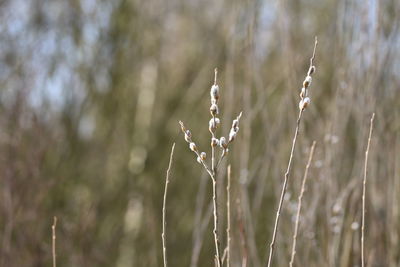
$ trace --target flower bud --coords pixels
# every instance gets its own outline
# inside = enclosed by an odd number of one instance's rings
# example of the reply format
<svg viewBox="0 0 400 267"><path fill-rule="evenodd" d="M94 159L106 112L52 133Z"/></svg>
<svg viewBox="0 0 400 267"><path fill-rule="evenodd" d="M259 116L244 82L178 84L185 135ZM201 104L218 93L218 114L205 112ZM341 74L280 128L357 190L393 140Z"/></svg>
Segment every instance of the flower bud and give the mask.
<svg viewBox="0 0 400 267"><path fill-rule="evenodd" d="M194 152L198 151L197 150L197 147L195 143L193 142L192 141L189 145L190 149Z"/></svg>
<svg viewBox="0 0 400 267"><path fill-rule="evenodd" d="M215 138L212 138L211 141L211 146L214 147L219 146L219 140Z"/></svg>
<svg viewBox="0 0 400 267"><path fill-rule="evenodd" d="M226 141L225 137L221 137L220 140L220 144L221 148L222 148L226 149L228 146L227 142Z"/></svg>
<svg viewBox="0 0 400 267"><path fill-rule="evenodd" d="M214 133L219 126L220 125L220 121L219 118L211 118L209 122L209 131L212 133Z"/></svg>
<svg viewBox="0 0 400 267"><path fill-rule="evenodd" d="M186 133L186 129L182 121L179 121L179 123L181 127L182 132Z"/></svg>
<svg viewBox="0 0 400 267"><path fill-rule="evenodd" d="M200 164L202 164L202 159L199 157L197 157L197 162Z"/></svg>
<svg viewBox="0 0 400 267"><path fill-rule="evenodd" d="M306 97L300 101L299 104L299 109L302 110L306 109L307 107L310 103L310 98L308 97Z"/></svg>
<svg viewBox="0 0 400 267"><path fill-rule="evenodd" d="M233 129L238 128L239 122L236 118L234 121L233 119L232 128Z"/></svg>
<svg viewBox="0 0 400 267"><path fill-rule="evenodd" d="M210 112L212 116L214 116L218 114L219 113L218 108L218 106L214 103L213 103L210 108Z"/></svg>
<svg viewBox="0 0 400 267"><path fill-rule="evenodd" d="M232 126L231 128L235 130L237 132L239 129L239 122L242 115L242 111L234 121L233 119Z"/></svg>
<svg viewBox="0 0 400 267"><path fill-rule="evenodd" d="M232 128L229 134L229 137L228 142L231 143L235 138L237 134L237 133L238 132L233 129Z"/></svg>
<svg viewBox="0 0 400 267"><path fill-rule="evenodd" d="M312 77L311 76L307 76L304 81L303 83L303 87L306 88L308 88L312 81Z"/></svg>
<svg viewBox="0 0 400 267"><path fill-rule="evenodd" d="M316 69L315 66L311 66L308 71L308 76L310 76L314 73Z"/></svg>
<svg viewBox="0 0 400 267"><path fill-rule="evenodd" d="M203 159L203 162L206 158L206 153L205 152L201 152L200 157L202 161Z"/></svg>
<svg viewBox="0 0 400 267"><path fill-rule="evenodd" d="M217 103L219 99L219 86L217 85L212 85L210 92L211 99L216 101Z"/></svg>
<svg viewBox="0 0 400 267"><path fill-rule="evenodd" d="M192 134L191 133L189 130L186 130L185 134L185 138L184 136L186 142L190 143L191 141Z"/></svg>
<svg viewBox="0 0 400 267"><path fill-rule="evenodd" d="M186 134L185 134L184 138L186 142L190 143L191 142L191 138Z"/></svg>

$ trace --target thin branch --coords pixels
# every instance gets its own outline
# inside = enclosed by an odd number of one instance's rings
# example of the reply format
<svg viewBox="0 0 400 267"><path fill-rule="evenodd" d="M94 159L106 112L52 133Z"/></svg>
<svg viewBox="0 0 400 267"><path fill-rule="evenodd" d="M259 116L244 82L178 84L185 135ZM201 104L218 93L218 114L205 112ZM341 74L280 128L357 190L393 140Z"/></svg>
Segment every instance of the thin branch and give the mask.
<svg viewBox="0 0 400 267"><path fill-rule="evenodd" d="M364 177L363 180L362 205L362 216L361 237L361 266L363 267L365 266L364 259L365 261L364 254L365 250L364 246L365 228L365 216L366 210L365 205L366 185L367 174L368 158L369 151L371 138L372 134L374 118L375 117L375 113L373 113L371 117L370 124L369 134L367 146L365 154Z"/></svg>
<svg viewBox="0 0 400 267"><path fill-rule="evenodd" d="M193 250L191 262L191 267L196 267L198 266L198 262L199 256L204 239L204 234L206 230L208 225L211 220L213 208L212 203L210 202L207 207L203 220L199 223L195 225L199 225L198 228L198 233L196 234L196 238Z"/></svg>
<svg viewBox="0 0 400 267"><path fill-rule="evenodd" d="M175 143L173 143L170 156L168 168L166 174L165 186L163 199L162 218L162 239L163 253L163 257L164 267L167 267L167 258L166 239L166 203L167 193L169 181L169 177L172 164L173 156L175 145Z"/></svg>
<svg viewBox="0 0 400 267"><path fill-rule="evenodd" d="M295 224L295 228L293 237L292 250L291 259L289 265L291 267L293 266L295 254L296 254L296 246L298 230L298 224L299 226L301 208L302 200L305 189L305 186L308 174L308 171L313 157L316 141L313 141L310 152L308 160L303 177L301 189L298 200L297 212Z"/></svg>
<svg viewBox="0 0 400 267"><path fill-rule="evenodd" d="M218 267L222 267L222 263L220 254L220 250L218 234L218 221L217 190L216 175L216 171L215 146L212 145L211 148L212 148L211 167L211 171L210 176L212 180L213 188L213 207L214 223L214 227L213 231L215 246L216 253L215 258L216 266ZM218 70L219 69L215 68L214 85L215 87L217 84L217 80ZM216 119L215 114L212 114L212 117L214 125L216 125ZM212 137L212 141L215 137L216 139L215 132L211 131Z"/></svg>
<svg viewBox="0 0 400 267"><path fill-rule="evenodd" d="M230 212L230 195L231 177L231 165L228 165L227 172L227 189L226 187L227 193L227 204L226 202L227 210L227 230L226 228L227 234L227 267L230 267L230 243L231 239L230 234L230 229L231 225L230 218L231 217Z"/></svg>
<svg viewBox="0 0 400 267"><path fill-rule="evenodd" d="M239 121L242 113L232 122L232 126L227 143L225 137L221 137L218 141L216 137L216 131L221 121L216 116L218 113L219 88L217 81L218 70L215 68L214 84L212 86L210 90L211 103L210 110L212 117L209 123L209 130L211 134L211 164L210 168L205 161L207 153L199 151L196 145L193 141L191 132L184 126L183 122L179 121L181 129L184 134L185 140L189 144L189 148L197 155L197 160L207 171L212 181L213 191L213 204L214 226L213 232L215 247L215 255L214 259L217 267L222 267L222 258L220 252L220 244L218 234L218 207L217 184L216 177L217 179L217 170L223 158L228 151L228 144L234 140L239 129ZM215 149L219 145L223 150L221 157L217 163L216 159L216 153Z"/></svg>
<svg viewBox="0 0 400 267"><path fill-rule="evenodd" d="M214 175L211 176L211 177L213 185L213 206L214 224L213 233L214 237L215 247L216 252L215 259L218 267L222 267L222 264L220 255L219 251L220 251L219 247L218 228L218 218L217 199L217 184Z"/></svg>
<svg viewBox="0 0 400 267"><path fill-rule="evenodd" d="M214 76L214 85L217 85L217 78L218 72L218 68L215 68L214 71L215 75Z"/></svg>
<svg viewBox="0 0 400 267"><path fill-rule="evenodd" d="M221 259L219 251L218 228L218 221L217 198L217 189L216 187L217 185L215 177L214 162L214 148L212 145L212 164L211 169L209 168L197 149L192 149L192 150L197 156L201 163L208 173L209 174L212 181L213 189L213 207L214 223L214 227L213 231L215 246L216 253L215 257L217 264L218 267L221 267ZM179 121L180 126L182 131L185 135L187 142L191 143L192 141L191 136L187 135L187 130L182 121ZM214 137L214 133L212 131L212 137Z"/></svg>
<svg viewBox="0 0 400 267"><path fill-rule="evenodd" d="M210 146L212 147L211 169L213 174L214 177L216 173L215 166L215 148L214 146ZM217 81L218 69L216 68L213 70L215 71L214 82L214 86L216 86L217 85ZM216 125L215 115L214 114L212 115L213 123ZM212 138L216 138L215 135L216 134L212 131L211 130Z"/></svg>
<svg viewBox="0 0 400 267"><path fill-rule="evenodd" d="M198 150L194 151L193 151L200 160L201 163L207 172L210 176L213 176L213 174L212 170L208 167L207 163L203 160L198 151ZM179 121L179 123L181 127L181 129L184 135L186 135L187 130L183 122L181 121ZM192 142L191 136L190 138L189 136L189 141Z"/></svg>
<svg viewBox="0 0 400 267"><path fill-rule="evenodd" d="M275 244L276 238L279 222L281 212L283 204L283 201L285 196L291 168L292 160L296 144L297 138L299 132L299 128L302 114L304 110L300 110L296 126L295 134L293 139L291 151L287 168L285 175L284 183L282 188L278 209L276 215L274 228L273 232L273 236L270 245L270 251L269 255L268 264L267 266L270 267L272 263L272 259L274 251Z"/></svg>
<svg viewBox="0 0 400 267"><path fill-rule="evenodd" d="M297 121L296 126L294 137L292 142L292 146L287 169L285 173L284 182L281 193L278 209L276 213L275 223L273 233L272 239L270 244L270 248L268 262L267 266L270 267L272 263L273 254L275 245L277 232L284 198L286 193L290 173L292 162L293 156L296 144L298 133L299 133L300 123L303 112L307 106L303 101L307 95L307 89L310 83L309 80L306 84L307 79L303 83L303 87L306 91L305 95L300 94L301 98L299 105L300 110ZM313 62L315 58L315 54L317 45L318 44L317 37L315 37L315 41L314 45L313 54L310 60L309 70L307 74L309 76L315 71L315 67L313 66Z"/></svg>
<svg viewBox="0 0 400 267"><path fill-rule="evenodd" d="M53 267L56 267L56 230L57 218L55 215L53 219L52 232L52 251L53 263Z"/></svg>
<svg viewBox="0 0 400 267"><path fill-rule="evenodd" d="M312 57L310 59L310 67L313 66L314 61L316 53L316 49L318 42L317 36L315 36L315 40L313 52Z"/></svg>
<svg viewBox="0 0 400 267"><path fill-rule="evenodd" d="M228 145L233 142L239 129L239 122L241 118L242 114L242 111L241 111L234 121L233 119L232 127L229 134L228 141ZM224 148L216 165L215 170L216 171L218 171L218 169L223 159L227 154L228 151L229 150Z"/></svg>
<svg viewBox="0 0 400 267"><path fill-rule="evenodd" d="M215 169L218 170L219 167L225 155L224 154L226 153L221 153L221 155L216 165Z"/></svg>

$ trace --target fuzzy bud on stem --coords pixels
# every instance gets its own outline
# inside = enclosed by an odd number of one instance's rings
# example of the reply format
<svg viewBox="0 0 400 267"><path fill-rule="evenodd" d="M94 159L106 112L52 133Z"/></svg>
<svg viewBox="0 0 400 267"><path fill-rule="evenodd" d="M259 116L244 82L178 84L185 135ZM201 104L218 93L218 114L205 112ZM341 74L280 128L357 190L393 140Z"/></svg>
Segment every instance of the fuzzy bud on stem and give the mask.
<svg viewBox="0 0 400 267"><path fill-rule="evenodd" d="M220 119L218 118L211 118L209 122L209 130L211 133L215 133L216 129L219 127L220 123Z"/></svg>
<svg viewBox="0 0 400 267"><path fill-rule="evenodd" d="M196 144L193 142L192 141L189 145L190 148L193 152L197 152L198 150Z"/></svg>
<svg viewBox="0 0 400 267"><path fill-rule="evenodd" d="M234 131L232 128L229 134L229 137L228 142L231 143L236 138L237 132L238 131Z"/></svg>
<svg viewBox="0 0 400 267"><path fill-rule="evenodd" d="M216 116L219 112L218 107L215 103L213 103L210 108L210 112L212 116Z"/></svg>
<svg viewBox="0 0 400 267"><path fill-rule="evenodd" d="M220 140L220 144L221 148L225 149L229 146L228 145L226 141L225 137L221 137Z"/></svg>
<svg viewBox="0 0 400 267"><path fill-rule="evenodd" d="M210 92L211 100L212 102L213 100L216 104L218 102L220 94L219 96L219 86L217 85L212 85Z"/></svg>
<svg viewBox="0 0 400 267"><path fill-rule="evenodd" d="M311 66L308 71L308 74L306 75L310 76L315 72L316 68L315 66Z"/></svg>
<svg viewBox="0 0 400 267"><path fill-rule="evenodd" d="M308 88L312 81L312 77L311 76L307 76L304 81L303 83L303 87L306 88Z"/></svg>
<svg viewBox="0 0 400 267"><path fill-rule="evenodd" d="M211 146L214 147L219 146L219 140L215 138L212 138L211 141Z"/></svg>
<svg viewBox="0 0 400 267"><path fill-rule="evenodd" d="M300 100L299 105L299 109L301 110L305 110L310 103L310 98L308 97L303 98L305 99Z"/></svg>
<svg viewBox="0 0 400 267"><path fill-rule="evenodd" d="M233 120L228 139L228 143L232 142L235 138L239 130L239 125L240 119L242 115L242 111L237 117L235 120Z"/></svg>

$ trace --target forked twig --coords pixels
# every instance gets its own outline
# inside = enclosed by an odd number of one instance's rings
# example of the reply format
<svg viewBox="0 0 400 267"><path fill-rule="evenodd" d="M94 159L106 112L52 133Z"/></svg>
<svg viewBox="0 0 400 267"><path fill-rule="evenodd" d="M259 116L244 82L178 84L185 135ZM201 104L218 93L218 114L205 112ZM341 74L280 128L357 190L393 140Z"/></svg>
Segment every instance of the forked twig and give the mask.
<svg viewBox="0 0 400 267"><path fill-rule="evenodd" d="M162 218L162 235L163 257L164 267L167 267L167 257L166 238L166 203L167 193L169 181L169 177L172 164L173 156L175 145L175 143L173 143L170 156L168 168L166 174L165 186L163 199Z"/></svg>
<svg viewBox="0 0 400 267"><path fill-rule="evenodd" d="M372 134L374 118L375 117L375 113L373 113L371 117L370 124L369 134L365 156L364 175L363 182L362 203L362 216L361 237L361 266L364 267L365 265L365 255L364 257L365 249L364 245L365 229L365 216L366 210L365 205L366 185L367 174L368 158L369 151L371 138Z"/></svg>
<svg viewBox="0 0 400 267"><path fill-rule="evenodd" d="M298 200L297 212L296 217L295 226L293 238L292 249L291 259L289 265L291 267L293 266L295 254L296 254L296 246L298 230L298 224L299 226L301 208L302 200L305 189L305 186L308 174L308 171L313 157L316 141L313 141L310 152L308 160L303 177L301 189Z"/></svg>
<svg viewBox="0 0 400 267"><path fill-rule="evenodd" d="M225 157L229 150L229 146L234 140L239 130L239 123L242 113L233 121L228 138L222 136L218 139L215 132L220 125L220 119L215 116L219 114L218 102L220 98L219 87L217 84L217 78L218 70L215 68L214 77L214 82L210 90L211 104L210 109L210 113L212 117L209 122L209 130L211 134L211 163L210 168L206 161L206 152L201 152L193 140L191 131L185 127L182 121L179 121L185 140L189 145L190 150L196 154L198 163L201 163L209 175L212 181L213 192L212 201L213 199L213 204L214 226L213 231L215 247L215 255L214 260L217 267L222 267L222 258L220 252L220 244L218 234L218 210L217 203L218 205L217 192L217 183L216 179L218 166L220 165L222 159ZM222 153L220 159L217 163L216 161L216 153L215 148L221 147Z"/></svg>

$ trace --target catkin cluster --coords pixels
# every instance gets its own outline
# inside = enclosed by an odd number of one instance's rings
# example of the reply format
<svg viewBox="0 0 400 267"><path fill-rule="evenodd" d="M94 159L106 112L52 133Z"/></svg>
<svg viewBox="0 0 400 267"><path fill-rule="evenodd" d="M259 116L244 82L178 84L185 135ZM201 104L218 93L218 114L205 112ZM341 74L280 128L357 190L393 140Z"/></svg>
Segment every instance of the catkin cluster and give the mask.
<svg viewBox="0 0 400 267"><path fill-rule="evenodd" d="M310 84L311 86L312 79L311 75L315 72L316 69L314 65L312 65L312 60L306 77L304 81L303 82L303 86L301 89L300 97L301 99L299 103L299 109L301 110L305 110L310 103L310 98L308 95L308 91Z"/></svg>
<svg viewBox="0 0 400 267"><path fill-rule="evenodd" d="M186 129L182 121L179 121L181 128L181 129L184 134L184 138L185 140L189 145L190 150L194 152L197 156L197 161L204 164L206 159L206 154L207 153L203 152L200 153L198 149L196 144L193 142L192 138L192 134L190 130Z"/></svg>
<svg viewBox="0 0 400 267"><path fill-rule="evenodd" d="M191 132L184 126L183 122L179 121L181 129L184 134L185 141L189 143L189 147L197 156L197 161L201 164L203 164L206 169L210 170L214 173L221 161L227 154L229 150L229 146L235 139L239 130L239 124L242 112L233 120L231 128L227 139L222 135L219 139L217 136L217 130L220 126L221 122L220 118L218 118L219 110L218 103L220 99L220 89L217 83L217 69L215 69L215 74L214 83L211 87L210 92L211 103L210 110L211 117L208 128L211 134L211 147L213 151L218 147L221 149L220 158L217 164L214 167L214 157L212 160L211 168L209 168L205 161L206 159L206 152L199 152L199 151L196 145L193 141Z"/></svg>

